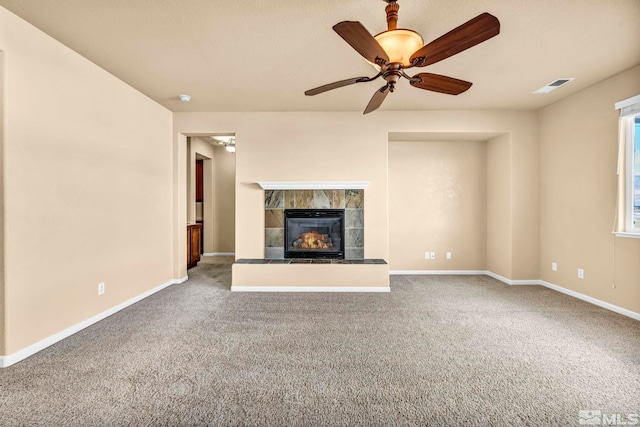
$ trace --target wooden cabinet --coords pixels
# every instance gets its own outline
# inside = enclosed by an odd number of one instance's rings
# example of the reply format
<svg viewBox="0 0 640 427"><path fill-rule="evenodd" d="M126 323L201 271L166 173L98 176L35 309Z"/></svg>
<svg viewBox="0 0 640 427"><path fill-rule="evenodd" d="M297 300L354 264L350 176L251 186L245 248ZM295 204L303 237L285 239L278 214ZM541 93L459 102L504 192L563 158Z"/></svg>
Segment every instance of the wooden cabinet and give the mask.
<svg viewBox="0 0 640 427"><path fill-rule="evenodd" d="M187 227L187 268L191 268L197 265L200 260L200 244L201 240L202 228L201 224L188 224Z"/></svg>
<svg viewBox="0 0 640 427"><path fill-rule="evenodd" d="M204 195L203 186L204 182L203 181L203 160L196 160L195 184L196 190L196 202L201 202L204 200L203 195Z"/></svg>

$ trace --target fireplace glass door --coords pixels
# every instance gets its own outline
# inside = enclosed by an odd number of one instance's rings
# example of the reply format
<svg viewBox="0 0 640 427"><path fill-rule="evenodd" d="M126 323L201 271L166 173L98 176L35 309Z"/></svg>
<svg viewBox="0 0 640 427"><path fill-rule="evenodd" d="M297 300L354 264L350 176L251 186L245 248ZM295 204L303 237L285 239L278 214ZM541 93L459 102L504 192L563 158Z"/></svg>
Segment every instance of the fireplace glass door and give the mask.
<svg viewBox="0 0 640 427"><path fill-rule="evenodd" d="M284 211L284 222L285 258L319 258L344 259L344 210L338 209L289 209Z"/></svg>

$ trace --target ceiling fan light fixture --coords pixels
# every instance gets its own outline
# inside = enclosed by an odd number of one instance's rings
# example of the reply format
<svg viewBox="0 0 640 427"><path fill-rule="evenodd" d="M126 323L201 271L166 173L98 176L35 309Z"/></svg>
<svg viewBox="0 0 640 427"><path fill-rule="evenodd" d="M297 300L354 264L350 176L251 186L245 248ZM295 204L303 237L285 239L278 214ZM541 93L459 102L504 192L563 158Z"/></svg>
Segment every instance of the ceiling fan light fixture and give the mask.
<svg viewBox="0 0 640 427"><path fill-rule="evenodd" d="M395 29L382 32L374 36L375 39L387 54L389 58L389 63L397 62L406 67L411 65L410 58L415 52L424 46L424 42L420 34L412 30L406 29Z"/></svg>
<svg viewBox="0 0 640 427"><path fill-rule="evenodd" d="M396 0L383 0L388 3L385 9L387 17L387 30L374 36L358 21L343 21L333 26L333 30L368 62L374 66L378 72L374 77L356 77L327 84L305 91L305 95L311 96L349 85L373 81L378 78L384 79L387 83L375 92L363 114L369 113L378 109L389 92L393 92L396 84L400 78L407 78L412 87L452 95L458 95L469 89L473 83L450 77L431 73L419 73L413 76L407 75L404 70L414 67L424 67L448 58L500 34L500 22L496 17L486 12L475 17L425 45L421 35L411 29L397 29L398 12L399 8Z"/></svg>

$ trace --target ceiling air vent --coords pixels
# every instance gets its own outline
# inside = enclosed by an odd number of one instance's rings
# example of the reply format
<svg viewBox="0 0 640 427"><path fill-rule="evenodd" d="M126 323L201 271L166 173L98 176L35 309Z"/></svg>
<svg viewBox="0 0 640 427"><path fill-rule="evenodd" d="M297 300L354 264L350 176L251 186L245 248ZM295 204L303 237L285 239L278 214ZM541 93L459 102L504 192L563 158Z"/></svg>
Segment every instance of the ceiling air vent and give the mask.
<svg viewBox="0 0 640 427"><path fill-rule="evenodd" d="M573 78L560 78L562 79L557 79L554 81L533 92L535 94L546 94L571 81L575 79Z"/></svg>

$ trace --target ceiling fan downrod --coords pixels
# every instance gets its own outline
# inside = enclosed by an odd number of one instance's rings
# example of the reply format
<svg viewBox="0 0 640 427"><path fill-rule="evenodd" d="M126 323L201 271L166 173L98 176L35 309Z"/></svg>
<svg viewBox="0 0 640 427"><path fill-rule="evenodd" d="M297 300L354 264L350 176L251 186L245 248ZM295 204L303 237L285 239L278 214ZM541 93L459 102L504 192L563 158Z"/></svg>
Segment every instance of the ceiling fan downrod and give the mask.
<svg viewBox="0 0 640 427"><path fill-rule="evenodd" d="M388 30L395 30L397 27L399 5L397 4L397 0L383 0L389 4L385 7L386 14L386 18L387 22Z"/></svg>

